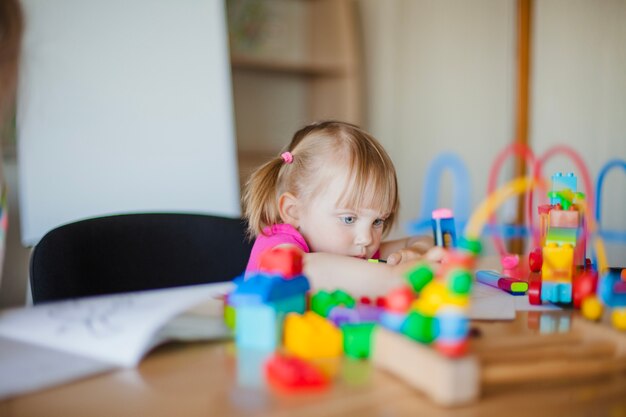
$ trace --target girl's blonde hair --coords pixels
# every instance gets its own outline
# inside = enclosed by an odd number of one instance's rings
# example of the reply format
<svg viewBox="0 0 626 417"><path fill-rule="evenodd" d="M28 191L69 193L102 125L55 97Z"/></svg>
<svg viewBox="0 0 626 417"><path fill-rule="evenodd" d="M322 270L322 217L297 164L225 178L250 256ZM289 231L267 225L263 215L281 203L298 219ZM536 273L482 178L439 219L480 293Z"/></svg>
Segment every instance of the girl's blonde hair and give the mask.
<svg viewBox="0 0 626 417"><path fill-rule="evenodd" d="M396 172L389 155L374 137L355 125L338 121L323 121L306 126L295 133L290 143L282 152L289 151L293 156L293 163L286 163L282 157L282 153L257 169L247 181L243 195L244 214L248 222L248 232L250 237L254 237L262 233L263 228L282 222L279 212L278 199L284 192L290 192L300 199L308 201L340 173L336 168L346 168L348 175L346 190L338 203L350 207L360 208L364 207L382 209L387 215L383 233L387 233L393 225L399 206Z"/></svg>

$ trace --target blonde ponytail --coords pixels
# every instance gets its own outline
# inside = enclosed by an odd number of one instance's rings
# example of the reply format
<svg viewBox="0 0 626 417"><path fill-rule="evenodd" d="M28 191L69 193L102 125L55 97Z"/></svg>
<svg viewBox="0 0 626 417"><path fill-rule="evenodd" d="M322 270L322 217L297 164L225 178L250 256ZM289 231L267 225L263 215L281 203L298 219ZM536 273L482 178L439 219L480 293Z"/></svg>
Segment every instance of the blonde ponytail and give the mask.
<svg viewBox="0 0 626 417"><path fill-rule="evenodd" d="M253 172L246 184L242 198L243 204L244 215L248 222L248 237L253 238L260 234L264 227L279 223L281 222L277 201L278 195L277 185L279 173L284 161L281 157L276 157L263 165Z"/></svg>

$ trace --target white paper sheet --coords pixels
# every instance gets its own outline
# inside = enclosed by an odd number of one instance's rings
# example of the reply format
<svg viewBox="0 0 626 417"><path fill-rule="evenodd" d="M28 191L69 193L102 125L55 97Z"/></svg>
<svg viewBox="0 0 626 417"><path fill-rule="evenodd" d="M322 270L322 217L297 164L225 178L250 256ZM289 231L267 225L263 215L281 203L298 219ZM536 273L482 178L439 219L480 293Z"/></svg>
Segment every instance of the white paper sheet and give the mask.
<svg viewBox="0 0 626 417"><path fill-rule="evenodd" d="M206 300L218 297L231 289L233 283L219 283L98 297L94 297L39 305L34 307L9 310L0 313L0 336L83 356L125 367L135 366L141 359L145 352L162 340L155 340L158 331L169 321L180 313Z"/></svg>

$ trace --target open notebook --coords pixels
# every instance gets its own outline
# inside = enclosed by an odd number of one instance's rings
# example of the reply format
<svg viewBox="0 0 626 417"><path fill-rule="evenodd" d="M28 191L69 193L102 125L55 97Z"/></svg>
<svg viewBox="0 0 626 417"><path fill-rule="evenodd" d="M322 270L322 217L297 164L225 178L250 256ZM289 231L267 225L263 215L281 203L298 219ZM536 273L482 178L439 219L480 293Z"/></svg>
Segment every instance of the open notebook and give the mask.
<svg viewBox="0 0 626 417"><path fill-rule="evenodd" d="M221 296L232 289L232 283L218 283L86 298L42 304L32 307L7 310L0 313L0 398L3 398L65 382L81 377L119 368L136 366L147 352L157 345L168 340L206 340L230 337L230 331L223 323L221 312Z"/></svg>

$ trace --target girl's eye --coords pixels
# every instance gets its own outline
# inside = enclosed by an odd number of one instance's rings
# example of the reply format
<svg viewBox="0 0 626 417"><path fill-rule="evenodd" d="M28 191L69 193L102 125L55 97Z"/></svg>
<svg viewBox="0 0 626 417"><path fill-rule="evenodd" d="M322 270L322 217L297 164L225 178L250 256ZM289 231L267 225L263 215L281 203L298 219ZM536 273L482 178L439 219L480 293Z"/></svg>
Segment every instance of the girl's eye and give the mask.
<svg viewBox="0 0 626 417"><path fill-rule="evenodd" d="M357 219L353 216L343 216L342 218L341 216L341 221L345 224L353 224L356 220Z"/></svg>
<svg viewBox="0 0 626 417"><path fill-rule="evenodd" d="M376 227L380 227L384 225L385 221L384 219L377 219L373 222L373 226Z"/></svg>

